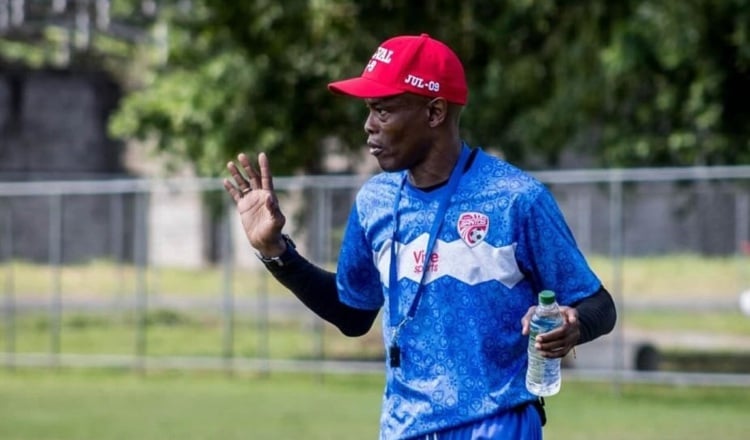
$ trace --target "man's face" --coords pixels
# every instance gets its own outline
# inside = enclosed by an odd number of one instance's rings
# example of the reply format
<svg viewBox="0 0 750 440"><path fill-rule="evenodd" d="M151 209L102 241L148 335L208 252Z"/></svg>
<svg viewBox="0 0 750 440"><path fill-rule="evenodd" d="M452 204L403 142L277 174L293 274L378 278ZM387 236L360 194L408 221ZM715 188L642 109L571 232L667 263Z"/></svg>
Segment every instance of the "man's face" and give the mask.
<svg viewBox="0 0 750 440"><path fill-rule="evenodd" d="M432 144L429 121L430 117L430 99L412 94L403 94L390 97L368 99L364 100L369 110L369 114L365 122L364 129L368 135L367 142L370 152L378 161L380 167L385 171L395 171L413 168L421 163L427 155Z"/></svg>

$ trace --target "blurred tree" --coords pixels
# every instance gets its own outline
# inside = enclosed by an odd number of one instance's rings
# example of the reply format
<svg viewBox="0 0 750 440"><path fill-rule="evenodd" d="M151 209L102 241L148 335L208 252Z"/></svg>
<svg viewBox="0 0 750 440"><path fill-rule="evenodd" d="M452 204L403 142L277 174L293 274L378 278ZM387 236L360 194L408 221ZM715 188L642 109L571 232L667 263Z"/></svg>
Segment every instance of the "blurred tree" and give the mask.
<svg viewBox="0 0 750 440"><path fill-rule="evenodd" d="M601 69L606 87L602 91L599 106L604 117L602 121L602 162L606 164L626 165L706 165L750 163L750 68L750 0L693 0L682 2L634 2L626 20L615 23L608 44L601 50Z"/></svg>
<svg viewBox="0 0 750 440"><path fill-rule="evenodd" d="M334 97L325 89L328 81L358 74L376 43L394 34L427 32L453 45L465 63L472 93L462 122L468 141L501 150L509 160L528 166L555 166L564 150L591 157L602 166L642 166L750 163L750 129L744 122L750 114L750 0L697 0L682 2L631 0L614 3L598 0L571 2L513 0L509 2L428 0L418 2L403 0L307 0L236 2L206 0L194 9L191 22L173 24L170 65L150 86L128 98L113 126L120 135L155 136L164 150L185 153L206 174L220 173L223 162L240 150L270 152L277 172L288 173L300 168L312 173L321 171L321 142L335 135L352 149L362 145L364 109L359 102Z"/></svg>
<svg viewBox="0 0 750 440"><path fill-rule="evenodd" d="M270 153L276 174L288 174L300 169L312 173L321 172L321 143L334 134L351 146L355 144L352 130L339 130L363 106L336 99L326 89L327 82L342 75L368 56L354 48L362 42L355 37L355 7L347 1L311 1L305 0L237 2L207 0L194 6L190 18L172 22L169 64L145 87L129 96L112 122L113 133L120 135L155 140L161 151L186 157L196 164L199 174L216 175L224 172L224 163L241 151L252 153L263 151Z"/></svg>
<svg viewBox="0 0 750 440"><path fill-rule="evenodd" d="M322 172L323 143L334 138L345 149L359 149L365 137L361 127L366 112L361 102L333 96L325 89L328 81L359 74L377 42L396 34L426 32L453 45L465 64L470 85L470 103L463 116L464 135L472 143L498 149L511 161L530 168L557 166L565 151L588 157L603 166L639 166L750 163L750 61L750 0L626 1L584 0L561 3L553 0L469 0L461 2L450 0L258 0L243 2L216 0L168 1L112 0L112 13L132 13L151 28L150 53L125 51L112 41L92 35L90 48L116 55L118 76L132 89L110 124L114 135L152 140L161 151L179 158L174 164L194 163L200 175L223 174L223 163L240 151L268 151L277 174ZM0 54L34 53L0 41ZM145 14L144 4L159 4L159 14ZM87 57L112 70L111 58ZM168 49L154 53L154 41L168 42Z"/></svg>

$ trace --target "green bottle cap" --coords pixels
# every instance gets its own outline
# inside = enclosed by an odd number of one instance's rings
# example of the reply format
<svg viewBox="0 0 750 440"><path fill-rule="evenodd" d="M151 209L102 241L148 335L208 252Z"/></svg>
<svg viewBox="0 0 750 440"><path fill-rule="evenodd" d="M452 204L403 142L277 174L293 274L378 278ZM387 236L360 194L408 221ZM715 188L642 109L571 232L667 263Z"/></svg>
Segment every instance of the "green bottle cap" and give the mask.
<svg viewBox="0 0 750 440"><path fill-rule="evenodd" d="M540 304L549 305L555 302L555 294L553 291L549 290L545 290L539 293L539 302Z"/></svg>

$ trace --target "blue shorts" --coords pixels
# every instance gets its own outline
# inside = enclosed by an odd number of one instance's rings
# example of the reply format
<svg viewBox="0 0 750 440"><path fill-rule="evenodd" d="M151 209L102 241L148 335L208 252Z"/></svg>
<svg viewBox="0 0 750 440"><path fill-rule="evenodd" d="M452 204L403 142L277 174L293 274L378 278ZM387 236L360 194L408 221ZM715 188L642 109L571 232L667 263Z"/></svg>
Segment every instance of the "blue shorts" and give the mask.
<svg viewBox="0 0 750 440"><path fill-rule="evenodd" d="M542 427L539 413L532 403L518 408L468 424L419 437L415 439L424 440L542 440Z"/></svg>

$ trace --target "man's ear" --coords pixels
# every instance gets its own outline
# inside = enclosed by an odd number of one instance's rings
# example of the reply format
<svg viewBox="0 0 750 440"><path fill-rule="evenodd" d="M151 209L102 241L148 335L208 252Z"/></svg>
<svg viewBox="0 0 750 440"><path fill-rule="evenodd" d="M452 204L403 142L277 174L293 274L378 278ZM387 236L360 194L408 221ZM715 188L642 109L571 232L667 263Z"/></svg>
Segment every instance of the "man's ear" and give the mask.
<svg viewBox="0 0 750 440"><path fill-rule="evenodd" d="M443 97L439 97L433 99L427 104L429 113L429 123L430 127L434 128L444 123L448 115L448 102Z"/></svg>

